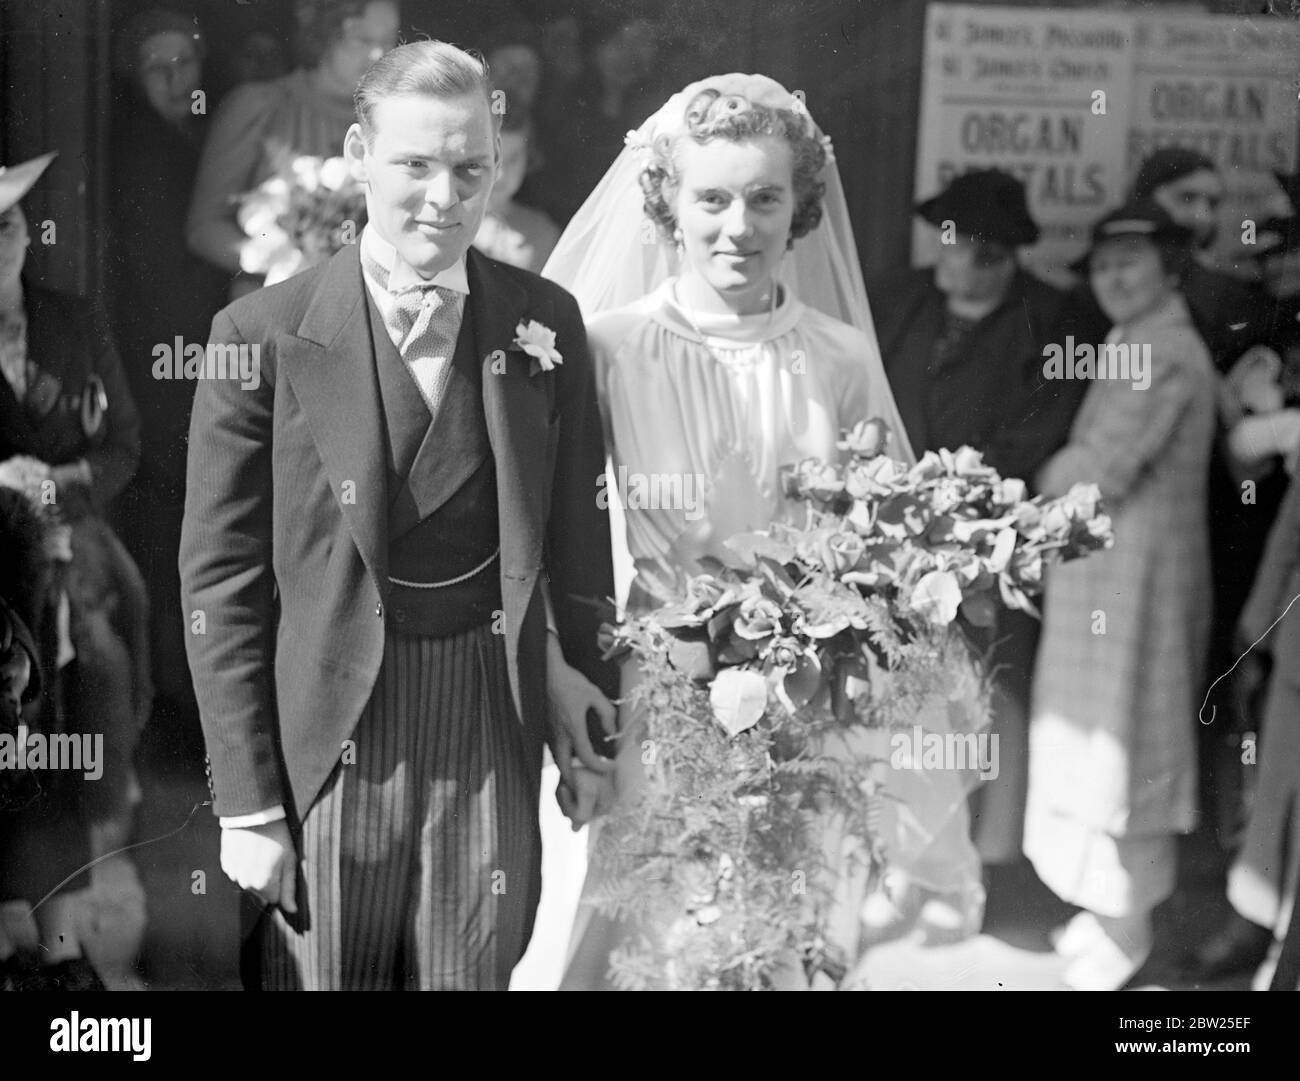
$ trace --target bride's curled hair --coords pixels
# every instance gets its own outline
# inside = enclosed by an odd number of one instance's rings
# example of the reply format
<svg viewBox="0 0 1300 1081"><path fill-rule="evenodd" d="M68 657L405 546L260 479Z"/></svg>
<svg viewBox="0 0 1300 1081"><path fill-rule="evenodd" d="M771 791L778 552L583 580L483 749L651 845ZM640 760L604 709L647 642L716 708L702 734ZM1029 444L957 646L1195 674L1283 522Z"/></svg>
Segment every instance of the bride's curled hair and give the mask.
<svg viewBox="0 0 1300 1081"><path fill-rule="evenodd" d="M818 178L827 161L826 149L814 134L808 114L756 103L743 96L707 89L696 95L686 107L684 127L672 133L658 136L651 147L651 159L639 176L645 199L645 213L671 242L678 224L672 207L678 192L679 174L676 162L677 147L687 137L700 144L720 139L738 143L766 135L784 139L792 149L794 207L791 229L791 240L804 236L820 223L825 184Z"/></svg>

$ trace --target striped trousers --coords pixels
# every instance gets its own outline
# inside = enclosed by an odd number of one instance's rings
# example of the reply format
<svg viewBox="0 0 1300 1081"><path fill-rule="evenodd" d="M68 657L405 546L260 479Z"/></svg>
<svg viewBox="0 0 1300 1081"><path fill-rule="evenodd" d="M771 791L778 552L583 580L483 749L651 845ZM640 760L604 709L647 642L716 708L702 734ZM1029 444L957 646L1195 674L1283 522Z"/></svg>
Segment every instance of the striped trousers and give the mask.
<svg viewBox="0 0 1300 1081"><path fill-rule="evenodd" d="M540 836L537 813L542 742L519 723L510 695L503 638L485 625L445 638L423 638L387 631L384 657L375 688L340 763L301 825L300 919L287 920L277 907L259 921L261 986L271 990L504 989L527 946L540 893Z"/></svg>

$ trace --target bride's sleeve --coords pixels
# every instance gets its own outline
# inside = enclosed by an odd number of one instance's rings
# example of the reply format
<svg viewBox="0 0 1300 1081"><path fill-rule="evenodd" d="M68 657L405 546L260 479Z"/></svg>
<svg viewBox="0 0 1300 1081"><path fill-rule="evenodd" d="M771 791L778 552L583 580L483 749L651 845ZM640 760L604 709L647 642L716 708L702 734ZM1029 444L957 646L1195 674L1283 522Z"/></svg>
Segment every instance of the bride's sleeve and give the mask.
<svg viewBox="0 0 1300 1081"><path fill-rule="evenodd" d="M608 312L589 318L586 324L588 343L595 374L597 400L602 421L606 451L610 454L614 453L615 444L611 413L611 395L617 393L618 357L621 345L638 323L623 312Z"/></svg>
<svg viewBox="0 0 1300 1081"><path fill-rule="evenodd" d="M601 418L604 443L607 454L613 450L612 435L608 403L609 399L609 360L607 339L600 333L599 326L590 321L587 325L588 343L593 365L595 377L597 402Z"/></svg>

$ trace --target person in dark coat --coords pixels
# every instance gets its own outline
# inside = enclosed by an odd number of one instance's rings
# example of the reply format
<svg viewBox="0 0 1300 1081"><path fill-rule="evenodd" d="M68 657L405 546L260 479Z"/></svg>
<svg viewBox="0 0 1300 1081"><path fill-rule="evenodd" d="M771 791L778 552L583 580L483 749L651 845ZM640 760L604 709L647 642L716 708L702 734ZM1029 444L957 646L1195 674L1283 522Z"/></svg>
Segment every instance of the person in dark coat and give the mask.
<svg viewBox="0 0 1300 1081"><path fill-rule="evenodd" d="M1247 702L1240 724L1255 731L1263 752L1249 768L1256 778L1250 809L1228 877L1228 897L1233 909L1221 926L1198 946L1188 965L1192 976L1211 981L1258 967L1254 986L1264 986L1288 927L1291 897L1297 884L1297 780L1300 776L1300 732L1296 712L1300 682L1291 663L1300 647L1294 612L1265 636L1295 594L1300 553L1300 493L1292 479L1300 452L1300 229L1298 177L1280 178L1288 196L1288 212L1264 223L1259 230L1261 278L1274 302L1265 340L1242 357L1231 376L1224 421L1229 427L1227 445L1240 474L1255 482L1255 504L1243 505L1240 514L1252 529L1237 533L1237 553L1249 556L1244 575L1233 562L1234 582L1250 593L1238 620L1232 656L1242 656L1235 693L1213 696L1217 708ZM1274 657L1271 682L1261 657ZM1268 693L1260 710L1254 696L1266 686ZM1257 544L1260 531L1270 527L1265 548Z"/></svg>
<svg viewBox="0 0 1300 1081"><path fill-rule="evenodd" d="M50 598L55 569L49 551L50 519L23 493L0 486L0 738L17 741L24 731L41 733L38 717L44 688L49 686L48 670L43 662L53 655ZM30 875L30 861L22 858L32 811L49 808L38 771L7 764L0 772L0 936L0 990L66 986L80 978L80 986L93 986L94 977L83 958L67 958L57 966L41 967L41 933L31 906L40 899L33 891L37 886Z"/></svg>
<svg viewBox="0 0 1300 1081"><path fill-rule="evenodd" d="M30 237L20 201L54 158L52 154L0 170L0 486L18 489L56 516L64 531L57 588L60 632L49 689L42 699L40 720L45 731L65 730L99 740L101 774L94 784L81 784L83 773L62 770L46 783L43 799L23 812L15 849L0 854L24 889L22 895L40 897L58 887L37 915L48 948L47 967L79 960L77 875L86 854L104 855L126 843L132 810L140 795L131 767L132 750L152 698L146 648L147 612L138 572L107 524L105 513L132 477L139 458L139 419L104 317L92 302L36 286L22 274ZM132 895L142 905L137 882Z"/></svg>
<svg viewBox="0 0 1300 1081"><path fill-rule="evenodd" d="M874 282L869 293L881 348L903 420L916 453L967 444L984 452L987 460L1007 476L1031 477L1036 467L1063 443L1084 387L1070 382L1044 379L1044 348L1071 333L1077 341L1100 339L1106 331L1073 309L1066 293L1038 279L1018 264L1015 249L1034 243L1039 231L1028 210L1022 183L1002 171L990 168L958 176L944 192L918 205L917 214L942 231L937 265L895 273Z"/></svg>
<svg viewBox="0 0 1300 1081"><path fill-rule="evenodd" d="M187 436L195 383L187 379L154 379L155 349L176 342L205 343L213 315L227 302L227 275L190 251L185 243L185 222L208 116L193 109L193 93L201 87L206 46L192 17L154 7L138 14L123 27L115 43L115 66L123 86L113 123L110 233L107 262L113 331L131 394L140 413L140 469L118 504L115 525L144 576L149 595L154 680L159 694L158 714L149 735L197 765L202 759L198 713L186 662L177 561L184 496Z"/></svg>
<svg viewBox="0 0 1300 1081"><path fill-rule="evenodd" d="M1221 402L1221 437L1210 460L1209 491L1210 535L1214 590L1214 609L1207 683L1229 667L1235 658L1233 631L1263 554L1265 542L1285 492L1285 480L1270 464L1248 476L1255 483L1249 497L1243 500L1242 472L1223 449L1227 430L1237 419L1230 389L1241 380L1238 366L1249 349L1267 343L1272 325L1273 300L1262 288L1207 265L1203 257L1216 239L1224 183L1214 162L1195 150L1168 146L1152 153L1141 165L1132 185L1132 198L1150 198L1193 234L1196 253L1180 287L1195 326L1220 374L1228 376ZM1235 757L1235 732L1246 725L1231 701L1222 701L1215 725L1199 728L1203 803L1218 823L1221 842L1231 844L1236 809L1234 797L1222 790L1228 777L1221 762L1225 752ZM1268 433L1283 439L1292 435L1285 424L1268 425Z"/></svg>
<svg viewBox="0 0 1300 1081"><path fill-rule="evenodd" d="M963 173L938 195L919 204L915 212L942 232L936 266L898 272L875 282L869 292L882 353L903 421L915 452L971 445L1005 477L1032 478L1040 465L1064 443L1087 383L1044 377L1044 349L1072 334L1077 341L1100 341L1105 328L1088 321L1066 293L1036 278L1018 264L1017 249L1035 242L1040 232L1027 207L1023 184L1003 171L992 169ZM991 652L990 663L995 668L994 727L1000 738L1001 769L998 778L978 793L974 825L975 841L986 864L1008 863L1020 858L1027 767L1026 730L1031 675L1038 634L1038 621L1022 612L999 612L996 627L968 629Z"/></svg>

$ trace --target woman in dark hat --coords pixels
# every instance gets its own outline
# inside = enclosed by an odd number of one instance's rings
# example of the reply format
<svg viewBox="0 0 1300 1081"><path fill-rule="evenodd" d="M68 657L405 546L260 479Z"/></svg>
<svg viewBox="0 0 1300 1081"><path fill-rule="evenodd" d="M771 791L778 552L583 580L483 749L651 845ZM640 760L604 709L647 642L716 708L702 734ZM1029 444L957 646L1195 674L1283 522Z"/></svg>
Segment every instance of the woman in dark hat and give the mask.
<svg viewBox="0 0 1300 1081"><path fill-rule="evenodd" d="M1021 268L1017 250L1034 243L1040 232L1028 209L1023 184L1002 170L986 169L959 175L939 194L917 205L916 214L941 232L936 266L891 274L871 284L869 294L888 374L909 436L917 452L970 445L981 451L1004 475L1029 479L1048 456L1063 444L1084 388L1077 384L1042 380L1043 348L1069 335L1100 337L1105 328L1086 328L1065 294ZM1007 865L1020 859L1027 762L1026 733L1030 678L1037 644L1038 621L1022 613L1003 611L995 627L969 631L995 652L994 725L1000 741L1000 775L977 792L974 837L985 865ZM989 913L995 913L1002 898L1000 873L994 869L989 875Z"/></svg>
<svg viewBox="0 0 1300 1081"><path fill-rule="evenodd" d="M104 513L135 472L139 456L139 421L106 321L91 302L38 287L23 274L30 236L20 201L52 161L52 154L0 170L0 485L17 489L52 509L69 531L57 590L67 614L52 678L40 705L43 729L82 732L101 739L103 776L92 784L81 784L81 773L61 772L45 782L46 796L13 831L23 844L1 857L26 886L23 896L41 897L84 862L87 831L93 856L127 843L132 809L140 794L131 769L131 753L149 707L147 605L138 572L105 521ZM75 879L47 901L38 914L51 951L44 956L53 965L78 964ZM80 974L55 974L55 982L79 983Z"/></svg>
<svg viewBox="0 0 1300 1081"><path fill-rule="evenodd" d="M916 206L917 215L940 231L936 265L884 276L868 289L890 378L910 439L917 451L969 444L985 452L1004 473L1027 477L1063 440L1078 399L1066 387L1041 387L1042 349L1067 333L1083 333L1064 293L1021 268L1017 251L1036 242L1040 232L1028 209L1023 183L999 169L984 169L959 175L944 191ZM1021 419L1014 412L1027 399L1033 399L1032 415Z"/></svg>
<svg viewBox="0 0 1300 1081"><path fill-rule="evenodd" d="M1177 287L1191 260L1191 235L1150 200L1125 205L1096 224L1086 264L1092 288L1114 326L1105 341L1110 349L1088 364L1086 353L1060 372L1086 378L1087 391L1065 446L1038 471L1039 490L1058 497L1077 484L1095 484L1113 521L1115 546L1094 559L1051 567L1046 583L1042 637L1034 680L1025 849L1040 878L1063 899L1084 909L1056 940L1067 987L1116 990L1134 975L1152 951L1152 911L1175 887L1177 835L1195 827L1197 811L1196 721L1208 641L1211 595L1205 476L1216 423L1216 374Z"/></svg>

